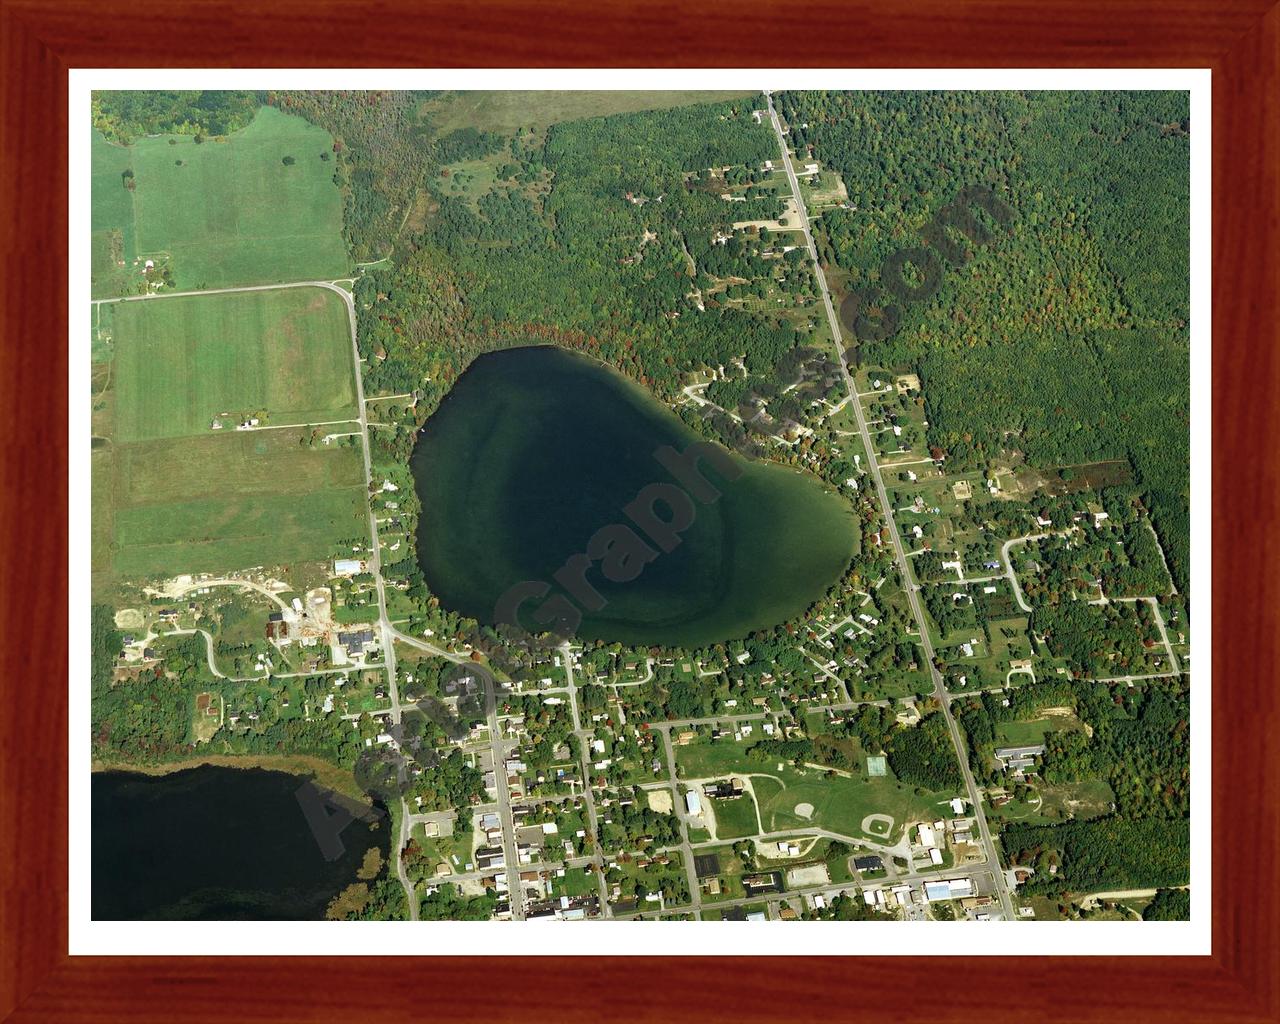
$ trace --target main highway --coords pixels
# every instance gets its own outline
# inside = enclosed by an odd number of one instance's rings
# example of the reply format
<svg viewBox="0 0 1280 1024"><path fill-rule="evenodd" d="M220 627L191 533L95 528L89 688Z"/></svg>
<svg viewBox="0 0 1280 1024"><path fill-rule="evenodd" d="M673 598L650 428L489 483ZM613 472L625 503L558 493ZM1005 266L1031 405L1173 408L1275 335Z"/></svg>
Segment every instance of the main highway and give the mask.
<svg viewBox="0 0 1280 1024"><path fill-rule="evenodd" d="M884 520L889 530L895 557L900 569L903 585L920 638L922 653L932 680L934 692L948 727L963 777L967 793L988 859L988 863L1005 921L1015 920L1012 901L985 814L980 793L969 765L961 735L951 707L951 699L934 664L934 650L918 592L893 513L893 509L879 467L871 437L853 378L848 369L841 343L842 334L814 242L806 207L771 92L765 91L770 119L781 150L784 169L798 210L800 226L811 258L844 381L854 409L860 435L866 452L869 473L875 484Z"/></svg>

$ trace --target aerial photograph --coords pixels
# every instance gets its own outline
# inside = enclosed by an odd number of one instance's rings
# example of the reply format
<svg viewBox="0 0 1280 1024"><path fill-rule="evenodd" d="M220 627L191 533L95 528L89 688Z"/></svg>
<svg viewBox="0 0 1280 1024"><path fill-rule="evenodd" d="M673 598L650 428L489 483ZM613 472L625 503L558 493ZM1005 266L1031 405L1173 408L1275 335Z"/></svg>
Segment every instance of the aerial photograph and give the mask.
<svg viewBox="0 0 1280 1024"><path fill-rule="evenodd" d="M1191 103L1188 91L911 91L95 91L91 106L91 380L91 444L89 676L72 700L91 704L89 783L93 921L585 921L1132 922L1189 921L1191 909Z"/></svg>

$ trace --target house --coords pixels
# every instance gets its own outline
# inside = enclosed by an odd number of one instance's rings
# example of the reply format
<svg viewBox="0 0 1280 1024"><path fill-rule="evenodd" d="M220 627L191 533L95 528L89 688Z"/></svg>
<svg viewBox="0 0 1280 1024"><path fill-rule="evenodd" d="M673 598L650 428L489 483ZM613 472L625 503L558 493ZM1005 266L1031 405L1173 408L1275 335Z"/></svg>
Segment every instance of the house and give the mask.
<svg viewBox="0 0 1280 1024"><path fill-rule="evenodd" d="M739 778L733 778L703 785L704 791L706 795L715 799L729 799L741 796L744 790L743 780Z"/></svg>
<svg viewBox="0 0 1280 1024"><path fill-rule="evenodd" d="M855 857L854 864L855 869L859 871L875 871L882 870L884 866L882 860L879 856L870 855L856 858Z"/></svg>
<svg viewBox="0 0 1280 1024"><path fill-rule="evenodd" d="M768 872L742 876L742 884L745 891L748 895L753 896L765 893L775 893L783 891L781 875L777 872Z"/></svg>

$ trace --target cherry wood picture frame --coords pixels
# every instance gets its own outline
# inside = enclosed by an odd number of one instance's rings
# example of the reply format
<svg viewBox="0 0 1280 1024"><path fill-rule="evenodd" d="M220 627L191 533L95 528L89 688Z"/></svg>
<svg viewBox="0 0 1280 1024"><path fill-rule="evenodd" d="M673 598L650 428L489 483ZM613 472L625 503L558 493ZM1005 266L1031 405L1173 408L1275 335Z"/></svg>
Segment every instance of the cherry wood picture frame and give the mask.
<svg viewBox="0 0 1280 1024"><path fill-rule="evenodd" d="M1277 898L1280 760L1268 742L1278 729L1277 512L1280 245L1280 7L1271 0L1039 0L884 0L878 3L746 0L730 6L567 0L482 3L188 0L145 6L115 0L0 0L3 112L0 160L5 254L0 385L3 425L0 580L0 1021L400 1021L424 1015L463 1021L633 1022L870 1019L1093 1021L1272 1021L1280 1019L1280 902ZM873 948L832 949L841 956L774 960L704 957L504 957L500 958L70 957L67 951L67 527L89 510L68 507L67 72L73 67L766 67L776 65L824 67L1206 67L1212 69L1213 197L1213 950L1208 957L876 958ZM520 951L524 940L511 928L501 941Z"/></svg>

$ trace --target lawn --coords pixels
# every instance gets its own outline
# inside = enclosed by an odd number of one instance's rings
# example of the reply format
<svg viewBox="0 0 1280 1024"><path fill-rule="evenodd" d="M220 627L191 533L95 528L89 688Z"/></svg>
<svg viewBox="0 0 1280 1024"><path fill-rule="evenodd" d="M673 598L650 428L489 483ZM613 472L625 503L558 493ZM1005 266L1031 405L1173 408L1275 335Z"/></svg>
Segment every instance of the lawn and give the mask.
<svg viewBox="0 0 1280 1024"><path fill-rule="evenodd" d="M133 301L116 304L112 320L116 405L116 440L124 442L210 433L212 420L227 412L222 431L233 432L236 420L251 415L263 418L265 425L349 420L357 416L349 325L345 307L339 297L321 289L295 289Z"/></svg>
<svg viewBox="0 0 1280 1024"><path fill-rule="evenodd" d="M988 623L992 656L999 660L1016 660L1032 657L1032 650L1027 634L1029 620L1026 615L992 620Z"/></svg>
<svg viewBox="0 0 1280 1024"><path fill-rule="evenodd" d="M716 821L716 831L718 839L736 839L757 834L759 827L757 821L755 800L748 794L737 798L711 801Z"/></svg>
<svg viewBox="0 0 1280 1024"><path fill-rule="evenodd" d="M427 101L421 111L436 127L438 134L445 134L457 128L472 127L484 131L514 131L519 128L544 127L557 122L614 114L653 110L755 96L754 92L710 91L652 91L630 90L592 91L570 90L541 90L537 91L466 91Z"/></svg>
<svg viewBox="0 0 1280 1024"><path fill-rule="evenodd" d="M194 136L161 136L142 138L127 150L94 140L94 233L116 227L135 237L136 256L169 264L177 288L184 290L343 277L351 271L342 235L342 198L334 177L333 141L326 131L299 118L265 106L247 127L233 135L196 142ZM118 189L126 153L134 174L131 225L118 198L99 215L98 199L112 196L112 177Z"/></svg>
<svg viewBox="0 0 1280 1024"><path fill-rule="evenodd" d="M1053 723L1045 718L1031 721L1015 721L998 723L996 730L997 744L1003 746L1025 746L1042 744L1045 739L1045 733L1053 728Z"/></svg>
<svg viewBox="0 0 1280 1024"><path fill-rule="evenodd" d="M562 896L577 897L593 894L598 891L594 875L580 867L578 868L565 868L563 876L554 877L551 881L551 894L554 899Z"/></svg>

